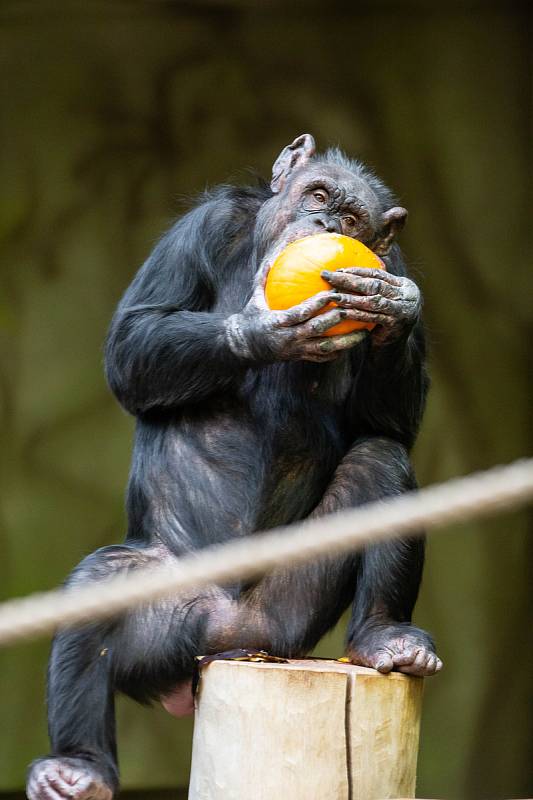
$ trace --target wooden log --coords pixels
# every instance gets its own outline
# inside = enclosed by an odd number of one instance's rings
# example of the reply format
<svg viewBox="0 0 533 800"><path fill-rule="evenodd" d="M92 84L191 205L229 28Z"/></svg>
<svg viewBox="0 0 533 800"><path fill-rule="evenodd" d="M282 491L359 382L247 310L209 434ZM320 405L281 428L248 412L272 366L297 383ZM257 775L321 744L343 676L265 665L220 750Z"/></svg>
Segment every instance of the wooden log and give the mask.
<svg viewBox="0 0 533 800"><path fill-rule="evenodd" d="M395 673L385 676L371 669L325 660L295 660L285 664L229 661L214 661L203 670L196 704L189 800L269 800L286 797L292 800L378 800L414 798L423 680Z"/></svg>

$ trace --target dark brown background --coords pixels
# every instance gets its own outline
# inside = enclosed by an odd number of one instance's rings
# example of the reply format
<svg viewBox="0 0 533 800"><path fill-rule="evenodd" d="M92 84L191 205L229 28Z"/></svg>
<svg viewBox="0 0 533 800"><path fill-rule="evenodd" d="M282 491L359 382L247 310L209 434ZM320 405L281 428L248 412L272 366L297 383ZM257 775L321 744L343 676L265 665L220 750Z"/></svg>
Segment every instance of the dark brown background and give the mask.
<svg viewBox="0 0 533 800"><path fill-rule="evenodd" d="M0 67L2 95L0 230L3 248L0 282L0 326L2 594L6 597L56 585L85 553L123 537L123 502L133 421L121 412L104 384L101 347L113 308L136 269L179 206L179 199L218 181L248 178L241 168L251 166L268 176L270 162L283 145L305 130L313 133L321 147L336 143L369 162L397 190L411 217L401 241L425 294L432 351L433 390L416 454L417 471L423 484L514 459L531 451L529 355L533 336L525 178L530 168L528 144L530 20L525 10L511 4L349 3L197 2L4 2L0 8ZM531 515L518 513L455 529L432 540L417 620L435 632L447 669L427 684L418 795L473 799L532 796L531 601ZM26 762L46 750L43 692L47 643L16 647L1 654L0 789L21 786ZM124 783L130 787L184 785L187 779L191 725L121 702L119 732ZM341 630L321 645L321 654L340 655Z"/></svg>

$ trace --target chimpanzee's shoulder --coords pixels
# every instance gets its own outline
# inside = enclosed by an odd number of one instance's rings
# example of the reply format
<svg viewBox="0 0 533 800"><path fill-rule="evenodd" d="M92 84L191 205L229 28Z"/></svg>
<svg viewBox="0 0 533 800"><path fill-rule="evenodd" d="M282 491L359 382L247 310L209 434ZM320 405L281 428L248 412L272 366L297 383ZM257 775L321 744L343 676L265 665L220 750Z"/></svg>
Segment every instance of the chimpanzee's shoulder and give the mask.
<svg viewBox="0 0 533 800"><path fill-rule="evenodd" d="M259 180L256 186L237 186L225 184L218 185L212 188L207 190L200 196L199 201L234 213L255 215L262 204L273 196L272 191L267 183Z"/></svg>
<svg viewBox="0 0 533 800"><path fill-rule="evenodd" d="M196 229L202 231L201 235L205 236L207 231L213 244L217 239L222 246L226 247L228 241L235 239L241 240L243 236L248 240L254 229L256 216L262 204L274 195L267 184L259 184L255 186L218 185L203 192L197 197L193 206L187 213L178 220L175 229L180 230L188 236Z"/></svg>

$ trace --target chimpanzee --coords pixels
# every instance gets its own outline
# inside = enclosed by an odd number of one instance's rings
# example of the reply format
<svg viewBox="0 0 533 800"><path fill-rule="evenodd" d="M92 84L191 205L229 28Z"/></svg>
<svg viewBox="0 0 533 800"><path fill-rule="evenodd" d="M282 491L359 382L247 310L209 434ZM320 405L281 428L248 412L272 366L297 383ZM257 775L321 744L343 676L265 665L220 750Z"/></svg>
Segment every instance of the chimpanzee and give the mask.
<svg viewBox="0 0 533 800"><path fill-rule="evenodd" d="M421 420L427 388L420 291L407 273L395 237L408 215L369 168L334 149L317 155L312 135L303 134L286 147L274 163L271 183L249 188L222 186L210 191L163 236L125 294L112 321L105 351L108 382L123 407L136 417L136 434L127 498L129 524L125 544L103 547L82 561L68 580L73 586L163 561L171 562L187 552L261 530L395 495L416 487L409 456ZM151 604L110 621L61 630L55 638L50 661L48 699L52 754L31 765L27 789L30 800L109 800L118 789L113 694L118 690L145 704L157 699L176 716L191 711L190 684L195 656L240 648L262 648L280 657L306 655L352 603L346 653L355 664L428 676L442 668L429 635L410 623L423 567L423 539L413 538L374 545L361 553L322 558L305 566L278 568L262 579L221 586ZM264 283L270 263L289 242L327 230L359 239L383 259L388 271L353 268L323 273L331 288L286 311L271 311L265 303ZM328 337L322 335L341 320L376 322L375 329ZM332 301L335 306L317 316Z"/></svg>

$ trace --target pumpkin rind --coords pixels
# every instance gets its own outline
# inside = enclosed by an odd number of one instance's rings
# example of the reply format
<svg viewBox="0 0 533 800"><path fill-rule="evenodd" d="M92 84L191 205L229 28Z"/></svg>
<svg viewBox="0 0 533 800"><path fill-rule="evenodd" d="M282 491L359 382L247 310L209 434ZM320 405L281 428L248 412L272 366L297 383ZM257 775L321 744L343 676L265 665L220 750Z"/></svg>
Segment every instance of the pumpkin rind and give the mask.
<svg viewBox="0 0 533 800"><path fill-rule="evenodd" d="M273 310L285 310L294 306L322 291L331 289L331 285L320 276L323 270L335 271L342 268L355 267L384 269L384 265L377 255L359 241L339 234L331 233L323 233L303 238L289 244L277 257L270 268L265 287L265 294L268 306ZM363 329L371 330L376 326L372 323L347 320L332 327L323 335L332 336ZM335 303L331 303L317 313L321 314L329 309L335 307Z"/></svg>

